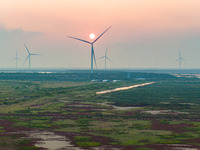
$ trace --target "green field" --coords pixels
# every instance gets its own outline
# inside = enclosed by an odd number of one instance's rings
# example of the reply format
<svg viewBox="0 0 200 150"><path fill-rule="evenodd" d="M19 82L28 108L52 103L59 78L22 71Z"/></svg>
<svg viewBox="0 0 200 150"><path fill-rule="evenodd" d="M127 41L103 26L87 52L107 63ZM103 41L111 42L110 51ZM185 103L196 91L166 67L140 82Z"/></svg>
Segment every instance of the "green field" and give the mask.
<svg viewBox="0 0 200 150"><path fill-rule="evenodd" d="M19 75L14 79L3 74L0 80L0 149L40 149L45 148L45 145L36 145L41 140L30 136L32 132L50 132L60 136L66 137L74 147L82 147L82 149L91 149L94 147L100 148L143 149L162 149L166 148L171 149L176 147L180 149L189 148L193 148L200 149L200 123L199 119L200 113L200 80L196 78L177 78L165 75L163 77L156 75L152 77L152 74L145 74L145 80L135 80L134 78L127 80L121 80L118 82L90 82L89 80L77 81L67 81L63 76L57 80L57 73L55 79L53 75L48 75L48 80L31 80L33 76L22 74L27 80L21 79ZM97 95L96 92L145 83L152 81L156 83L149 85L143 86L127 90ZM126 78L120 74L120 77Z"/></svg>

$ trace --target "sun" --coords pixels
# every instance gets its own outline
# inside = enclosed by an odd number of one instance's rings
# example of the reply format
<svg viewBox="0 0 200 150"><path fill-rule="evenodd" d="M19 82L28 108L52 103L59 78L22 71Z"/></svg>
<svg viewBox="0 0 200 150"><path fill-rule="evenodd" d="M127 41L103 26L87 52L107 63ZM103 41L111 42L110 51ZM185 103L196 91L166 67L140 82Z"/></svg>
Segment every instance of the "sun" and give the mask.
<svg viewBox="0 0 200 150"><path fill-rule="evenodd" d="M95 37L95 34L93 33L92 33L88 36L92 39L96 38Z"/></svg>

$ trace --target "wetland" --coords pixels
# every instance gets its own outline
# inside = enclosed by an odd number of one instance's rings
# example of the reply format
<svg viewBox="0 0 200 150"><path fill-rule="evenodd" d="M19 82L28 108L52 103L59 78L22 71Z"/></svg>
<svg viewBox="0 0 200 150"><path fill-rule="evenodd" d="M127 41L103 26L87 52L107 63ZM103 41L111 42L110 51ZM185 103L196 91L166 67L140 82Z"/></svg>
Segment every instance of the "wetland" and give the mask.
<svg viewBox="0 0 200 150"><path fill-rule="evenodd" d="M126 79L124 73L102 74L91 77L86 74L82 76L78 74L45 74L26 74L10 74L0 74L0 149L15 149L19 150L36 149L89 149L94 150L99 149L104 150L153 149L157 150L164 149L200 149L200 101L200 79L196 78L179 78L165 74L148 74L143 73L139 75L139 73L132 74L132 78ZM143 85L146 83L154 83L143 86L101 94L96 94L97 92L139 85ZM94 78L105 79L110 79L121 80L118 82L89 82ZM136 80L138 77L145 78L144 80ZM82 80L76 81L77 78Z"/></svg>

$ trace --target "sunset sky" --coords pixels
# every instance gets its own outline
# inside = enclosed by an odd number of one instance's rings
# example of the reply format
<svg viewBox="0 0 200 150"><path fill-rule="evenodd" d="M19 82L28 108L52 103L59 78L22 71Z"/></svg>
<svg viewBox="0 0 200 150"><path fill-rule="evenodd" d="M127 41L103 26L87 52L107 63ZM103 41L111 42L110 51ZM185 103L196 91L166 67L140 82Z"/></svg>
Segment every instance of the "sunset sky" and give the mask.
<svg viewBox="0 0 200 150"><path fill-rule="evenodd" d="M108 50L108 56L112 61L107 64L109 68L178 68L179 64L175 62L178 58L179 50L184 59L183 68L200 68L200 0L55 0L2 0L0 4L0 68L15 68L15 62L11 60L15 57L17 51L20 59L19 68L28 68L28 61L23 65L24 60L26 59L27 53L23 45L23 41L32 53L43 54L39 56L33 56L31 61L32 63L32 68L90 68L90 45L66 37L69 36L74 36L82 39L89 40L89 34L93 33L98 36L111 25L112 27L104 36L95 43L94 47L96 58L103 56L107 46ZM97 59L98 68L104 68L104 60Z"/></svg>

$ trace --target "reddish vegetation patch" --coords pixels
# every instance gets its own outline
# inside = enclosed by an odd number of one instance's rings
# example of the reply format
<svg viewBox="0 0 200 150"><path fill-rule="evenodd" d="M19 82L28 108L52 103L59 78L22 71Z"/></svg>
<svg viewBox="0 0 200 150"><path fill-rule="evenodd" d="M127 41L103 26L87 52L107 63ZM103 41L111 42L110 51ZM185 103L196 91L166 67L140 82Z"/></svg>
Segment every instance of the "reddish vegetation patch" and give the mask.
<svg viewBox="0 0 200 150"><path fill-rule="evenodd" d="M200 138L196 139L190 139L184 141L187 143L198 143L199 145L200 141Z"/></svg>
<svg viewBox="0 0 200 150"><path fill-rule="evenodd" d="M24 127L14 126L12 122L7 120L1 120L0 118L0 126L3 127L6 132L4 132L0 133L0 136L5 137L17 138L24 137L21 139L25 139L23 138L28 136L22 132L26 131L24 132L28 131L32 131L32 129ZM33 145L37 142L34 140L32 140L31 143L25 144L25 146L35 146ZM21 145L18 145L18 149L20 146L22 149L23 145L19 146ZM1 146L0 148L1 150Z"/></svg>
<svg viewBox="0 0 200 150"><path fill-rule="evenodd" d="M130 112L127 112L123 115L128 116L132 116L135 112L128 111Z"/></svg>
<svg viewBox="0 0 200 150"><path fill-rule="evenodd" d="M89 110L97 110L106 109L103 107L100 106L102 105L98 105L86 104L79 102L81 101L77 101L75 102L67 103L65 107L62 107L62 109L76 109L80 110L78 109Z"/></svg>
<svg viewBox="0 0 200 150"><path fill-rule="evenodd" d="M91 113L83 112L79 112L78 115L83 115L92 116L92 114Z"/></svg>
<svg viewBox="0 0 200 150"><path fill-rule="evenodd" d="M43 106L45 104L38 104L34 105L29 106L32 108Z"/></svg>
<svg viewBox="0 0 200 150"><path fill-rule="evenodd" d="M185 150L188 149L186 150L193 149L197 149L195 150L200 149L200 146L189 145L185 144L156 144L154 145L148 145L148 149L149 148L156 150Z"/></svg>
<svg viewBox="0 0 200 150"><path fill-rule="evenodd" d="M101 146L97 148L99 149L102 150L100 149L105 150L113 150L111 149L116 148L122 150L128 150L130 149L123 146L113 145L109 145L110 141L111 143L112 141L113 140L107 137L97 136L93 136L88 134L80 133L64 132L56 131L55 133L59 135L65 136L66 137L72 141L72 144L78 146L76 143L78 141L73 141L74 137L77 136L87 136L91 137L92 140L90 141L97 142L101 143ZM86 147L82 147L82 149L88 150L92 150L94 148Z"/></svg>
<svg viewBox="0 0 200 150"><path fill-rule="evenodd" d="M79 110L95 110L93 108L89 107L78 107L70 106L65 108L68 108L66 109Z"/></svg>
<svg viewBox="0 0 200 150"><path fill-rule="evenodd" d="M2 128L3 126L5 131L7 131L0 134L0 135L4 135L2 134L7 135L15 133L15 135L17 131L30 131L30 129L25 127L15 127L17 126L13 127L13 123L11 121L5 120L0 120L0 125Z"/></svg>
<svg viewBox="0 0 200 150"><path fill-rule="evenodd" d="M190 127L195 127L194 125L190 124L180 123L182 124L161 124L157 121L154 121L152 124L152 129L155 130L163 130L172 131L176 133L186 132L185 131L184 127L185 128Z"/></svg>

